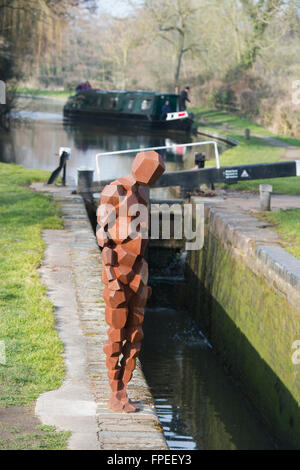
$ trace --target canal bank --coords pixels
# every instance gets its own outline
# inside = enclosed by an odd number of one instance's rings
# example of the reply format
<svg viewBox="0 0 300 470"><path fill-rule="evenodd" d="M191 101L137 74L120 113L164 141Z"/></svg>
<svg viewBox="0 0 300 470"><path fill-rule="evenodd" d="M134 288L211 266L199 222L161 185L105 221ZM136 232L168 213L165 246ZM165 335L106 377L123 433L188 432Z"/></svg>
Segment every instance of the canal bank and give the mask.
<svg viewBox="0 0 300 470"><path fill-rule="evenodd" d="M32 185L33 189L40 192L51 193L56 202L60 205L64 222L64 230L47 230L42 233L46 246L45 258L40 272L44 283L48 289L48 294L55 308L56 324L60 337L64 344L64 356L66 364L66 377L62 386L57 390L43 394L37 399L36 414L45 425L54 425L59 429L71 431L72 435L69 441L69 449L81 449L138 450L149 449L158 450L167 448L160 424L156 414L152 397L139 364L128 387L130 397L139 404L141 411L135 414L114 413L107 408L110 393L104 355L102 350L107 334L107 325L105 321L105 306L102 296L104 287L101 280L101 258L82 198L71 194L70 188L50 187L38 182Z"/></svg>
<svg viewBox="0 0 300 470"><path fill-rule="evenodd" d="M265 223L260 221L234 206L231 207L227 200L206 201L205 208L205 238L203 250L189 252L186 267L187 292L193 314L199 328L205 333L227 369L236 380L243 391L257 410L280 447L300 449L300 366L293 363L294 346L295 341L300 340L300 261L289 254L279 246L280 241L275 232L268 230ZM193 204L203 203L203 199L194 197Z"/></svg>

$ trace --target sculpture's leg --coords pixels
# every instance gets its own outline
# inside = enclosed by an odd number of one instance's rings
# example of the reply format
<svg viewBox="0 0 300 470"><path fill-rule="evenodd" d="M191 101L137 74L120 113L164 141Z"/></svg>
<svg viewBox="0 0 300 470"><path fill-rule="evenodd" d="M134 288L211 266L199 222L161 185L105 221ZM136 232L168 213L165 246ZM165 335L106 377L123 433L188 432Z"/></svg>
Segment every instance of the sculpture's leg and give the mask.
<svg viewBox="0 0 300 470"><path fill-rule="evenodd" d="M124 412L135 412L139 410L139 408L131 402L127 396L127 385L131 379L134 370L136 366L136 360L141 349L141 343L144 336L141 326L144 318L144 312L142 308L134 307L134 297L131 301L131 308L129 312L125 330L126 342L123 347L122 351L123 357L121 361L122 377L123 384L127 399L124 402Z"/></svg>
<svg viewBox="0 0 300 470"><path fill-rule="evenodd" d="M110 306L106 308L106 320L110 327L108 331L108 339L105 344L103 349L106 356L106 363L108 370L108 374L111 391L111 395L109 403L110 408L115 411L121 411L123 408L123 400L126 396L126 391L124 391L124 385L122 381L122 371L118 361L122 350L123 343L125 339L125 331L124 327L127 321L127 308L114 308ZM125 291L118 290L120 291L113 291L111 297L107 299L107 303L114 304L119 301L118 298ZM109 294L109 287L103 296L107 297Z"/></svg>
<svg viewBox="0 0 300 470"><path fill-rule="evenodd" d="M122 341L118 341L122 336L122 330L118 329L110 328L108 331L108 335L109 337L104 346L103 350L106 355L106 364L108 371L109 382L111 390L111 395L109 403L109 407L115 411L121 411L123 407L121 400L123 397L123 392L124 386L122 380L122 372L119 363L119 357L121 353L122 349Z"/></svg>

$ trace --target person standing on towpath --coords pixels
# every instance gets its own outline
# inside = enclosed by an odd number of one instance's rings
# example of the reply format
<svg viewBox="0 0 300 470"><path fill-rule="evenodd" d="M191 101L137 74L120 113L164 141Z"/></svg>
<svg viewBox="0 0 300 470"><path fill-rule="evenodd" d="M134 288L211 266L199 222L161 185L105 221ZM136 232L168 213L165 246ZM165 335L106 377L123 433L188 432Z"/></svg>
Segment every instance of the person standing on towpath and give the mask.
<svg viewBox="0 0 300 470"><path fill-rule="evenodd" d="M189 98L190 87L188 86L186 86L184 90L181 91L179 99L179 110L181 111L185 111L186 109L186 102L192 103L191 102Z"/></svg>

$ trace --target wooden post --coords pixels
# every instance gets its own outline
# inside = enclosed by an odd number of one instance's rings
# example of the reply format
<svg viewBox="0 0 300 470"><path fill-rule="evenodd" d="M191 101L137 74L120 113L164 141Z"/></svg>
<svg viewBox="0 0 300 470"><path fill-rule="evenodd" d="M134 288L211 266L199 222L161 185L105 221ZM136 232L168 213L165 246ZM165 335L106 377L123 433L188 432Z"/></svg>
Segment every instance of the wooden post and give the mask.
<svg viewBox="0 0 300 470"><path fill-rule="evenodd" d="M245 131L245 139L248 140L250 139L250 129L246 128Z"/></svg>
<svg viewBox="0 0 300 470"><path fill-rule="evenodd" d="M88 169L78 169L78 178L77 189L77 193L86 192L88 188L92 188L94 170Z"/></svg>
<svg viewBox="0 0 300 470"><path fill-rule="evenodd" d="M65 187L66 185L66 170L67 164L66 161L63 167L63 171L62 182Z"/></svg>

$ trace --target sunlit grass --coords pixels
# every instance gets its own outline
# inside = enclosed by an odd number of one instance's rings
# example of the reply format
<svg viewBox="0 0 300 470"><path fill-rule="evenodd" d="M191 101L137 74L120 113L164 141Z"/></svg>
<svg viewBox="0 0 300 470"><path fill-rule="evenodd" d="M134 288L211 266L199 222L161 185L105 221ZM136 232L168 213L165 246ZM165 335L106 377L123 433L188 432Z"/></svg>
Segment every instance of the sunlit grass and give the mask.
<svg viewBox="0 0 300 470"><path fill-rule="evenodd" d="M55 97L61 97L66 98L71 95L69 94L75 93L75 91L61 90L45 90L29 88L24 88L18 87L15 92L22 94L38 96Z"/></svg>
<svg viewBox="0 0 300 470"><path fill-rule="evenodd" d="M220 133L226 136L230 136L239 141L237 146L229 149L220 156L221 165L225 166L249 164L278 162L284 158L285 148L275 146L266 140L259 137L270 137L275 138L285 144L300 147L300 140L290 137L275 135L261 126L237 115L217 110L212 110L199 106L190 109L195 115L195 121L198 126L198 130L205 129ZM279 178L268 180L260 180L240 182L230 186L230 190L247 191L258 191L260 183L269 183L273 185L273 192L294 195L300 195L300 177L291 177L289 178ZM250 129L251 139L246 141L244 133L246 128ZM206 165L214 165L214 161L209 161ZM204 116L205 124L199 124ZM258 137L254 136L256 133Z"/></svg>
<svg viewBox="0 0 300 470"><path fill-rule="evenodd" d="M282 244L285 249L293 255L298 258L300 258L300 209L294 209L282 210L278 210L261 214L260 213L259 218L272 224L271 228L275 230L280 236L282 240Z"/></svg>
<svg viewBox="0 0 300 470"><path fill-rule="evenodd" d="M56 428L52 426L38 426L34 432L28 433L22 433L19 429L14 427L5 429L6 433L8 437L4 439L0 440L0 450L66 450L66 441L70 436L71 432L56 432Z"/></svg>
<svg viewBox="0 0 300 470"><path fill-rule="evenodd" d="M63 357L63 347L55 328L53 306L46 295L46 288L42 284L37 269L41 264L45 246L41 236L44 229L62 229L62 222L59 209L50 198L50 196L33 192L28 187L28 182L46 180L49 176L47 172L36 170L26 170L18 165L0 163L0 341L4 341L6 353L6 364L0 364L0 407L19 406L29 405L43 392L58 388L62 383L65 372ZM41 446L58 438L57 447L65 447L66 437L48 430L41 438ZM15 442L16 447L24 441L24 435L19 443L17 438ZM5 444L0 441L0 449ZM25 447L31 448L29 442Z"/></svg>
<svg viewBox="0 0 300 470"><path fill-rule="evenodd" d="M59 210L47 195L35 193L26 186L30 181L45 180L48 175L46 172L35 170L26 170L20 166L0 163L0 324L0 340L5 341L7 361L7 365L0 365L0 406L17 405L27 405L43 391L57 388L61 384L64 374L64 365L62 357L63 348L54 326L53 307L46 295L46 289L41 283L37 269L40 265L45 247L41 235L43 229L62 228L62 222L59 216Z"/></svg>

